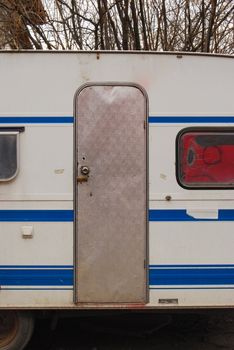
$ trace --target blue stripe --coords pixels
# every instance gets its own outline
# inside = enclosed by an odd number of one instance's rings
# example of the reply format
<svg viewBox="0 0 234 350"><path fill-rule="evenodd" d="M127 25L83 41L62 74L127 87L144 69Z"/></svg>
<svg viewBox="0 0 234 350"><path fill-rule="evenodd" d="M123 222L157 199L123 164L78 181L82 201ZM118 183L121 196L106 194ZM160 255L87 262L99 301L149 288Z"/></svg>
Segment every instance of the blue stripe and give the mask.
<svg viewBox="0 0 234 350"><path fill-rule="evenodd" d="M149 221L193 221L196 220L192 217L187 215L186 210L172 210L156 209L153 209L149 210Z"/></svg>
<svg viewBox="0 0 234 350"><path fill-rule="evenodd" d="M230 285L234 285L234 265L151 265L149 268L149 283L151 287L156 286L208 286L213 285L217 286ZM33 268L34 266L24 269L22 265L15 268L6 268L7 266L0 269L0 286L45 286L49 287L58 286L73 286L73 267L69 269L67 265L55 265L64 267L60 269L46 268L46 270L42 264L41 268ZM227 268L224 266L231 266Z"/></svg>
<svg viewBox="0 0 234 350"><path fill-rule="evenodd" d="M148 118L148 122L151 123L234 123L234 116L149 116Z"/></svg>
<svg viewBox="0 0 234 350"><path fill-rule="evenodd" d="M218 286L210 287L197 287L191 286L193 287L151 287L148 289L153 290L221 290L219 289L233 290L234 288L234 287L226 286L228 287L216 287Z"/></svg>
<svg viewBox="0 0 234 350"><path fill-rule="evenodd" d="M32 287L20 287L14 288L10 287L2 287L1 290L19 291L32 291L30 290L35 291L33 290L40 291L52 291L50 290L57 291L62 291L73 290L73 287L68 287L70 288L64 287L58 287L56 288L52 287L48 288L44 288L37 286L39 287L30 288Z"/></svg>
<svg viewBox="0 0 234 350"><path fill-rule="evenodd" d="M153 209L149 210L149 221L234 221L234 209L222 209L218 210L218 218L205 219L199 218L195 218L187 214L185 209L171 209L167 210L161 209Z"/></svg>
<svg viewBox="0 0 234 350"><path fill-rule="evenodd" d="M70 124L74 122L74 120L73 116L27 116L19 117L14 116L10 117L0 117L0 123L5 124L39 124L43 123L48 124L59 124L63 123L66 124Z"/></svg>
<svg viewBox="0 0 234 350"><path fill-rule="evenodd" d="M73 286L73 269L68 270L66 269L56 270L58 269L37 269L31 270L21 269L23 270L17 269L2 269L0 272L0 286L59 286Z"/></svg>
<svg viewBox="0 0 234 350"><path fill-rule="evenodd" d="M234 285L234 268L204 268L200 269L188 268L165 268L161 269L159 268L149 269L149 283L152 286L172 285L174 286L183 285Z"/></svg>
<svg viewBox="0 0 234 350"><path fill-rule="evenodd" d="M170 265L170 264L163 265L159 264L161 265L149 265L149 268L161 268L159 269L168 268L197 268L195 269L202 268L225 268L229 267L234 268L234 264L201 264L197 265L193 264L182 264L184 265L179 264L175 265L177 264Z"/></svg>
<svg viewBox="0 0 234 350"><path fill-rule="evenodd" d="M158 123L234 123L234 116L148 116L148 122L153 124ZM74 117L72 116L15 116L9 117L11 116L2 116L0 119L0 124L42 124L40 123L49 124L70 124L74 123Z"/></svg>
<svg viewBox="0 0 234 350"><path fill-rule="evenodd" d="M0 210L0 222L21 222L19 221L28 222L72 222L74 219L74 214L73 210Z"/></svg>
<svg viewBox="0 0 234 350"><path fill-rule="evenodd" d="M37 268L42 269L73 269L73 265L0 265L0 269L39 269Z"/></svg>
<svg viewBox="0 0 234 350"><path fill-rule="evenodd" d="M74 222L74 210L0 210L0 222L21 222L19 221L28 222ZM195 218L187 214L185 209L171 209L167 210L161 209L150 209L149 212L149 221L234 221L234 209L220 209L218 212L218 219L201 219Z"/></svg>
<svg viewBox="0 0 234 350"><path fill-rule="evenodd" d="M70 222L74 221L74 210L0 210L0 221L11 222L28 221L28 222L32 221L43 222ZM218 212L218 219L201 219L195 218L187 214L185 209L171 209L167 210L161 209L150 209L149 212L149 221L234 221L234 209L220 209Z"/></svg>

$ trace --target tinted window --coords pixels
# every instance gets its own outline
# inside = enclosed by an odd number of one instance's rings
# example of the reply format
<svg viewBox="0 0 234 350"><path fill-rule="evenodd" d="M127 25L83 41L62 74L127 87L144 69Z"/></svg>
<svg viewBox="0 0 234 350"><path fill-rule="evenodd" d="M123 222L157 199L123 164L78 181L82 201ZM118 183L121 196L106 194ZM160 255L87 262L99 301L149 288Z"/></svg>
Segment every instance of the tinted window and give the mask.
<svg viewBox="0 0 234 350"><path fill-rule="evenodd" d="M7 133L1 133L0 136L0 181L9 180L15 176L17 172L18 164L18 158L17 154L18 150L18 133L11 134Z"/></svg>
<svg viewBox="0 0 234 350"><path fill-rule="evenodd" d="M184 186L193 188L200 187L234 187L234 132L226 132L219 131L215 132L199 131L189 131L181 134L178 139L178 157L177 172L179 183Z"/></svg>

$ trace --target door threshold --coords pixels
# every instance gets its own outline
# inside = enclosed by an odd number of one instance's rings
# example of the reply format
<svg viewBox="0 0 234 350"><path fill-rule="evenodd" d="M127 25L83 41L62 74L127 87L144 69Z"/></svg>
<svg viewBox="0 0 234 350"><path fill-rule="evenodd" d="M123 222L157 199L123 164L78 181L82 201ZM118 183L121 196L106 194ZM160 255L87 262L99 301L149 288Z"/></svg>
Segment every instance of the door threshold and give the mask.
<svg viewBox="0 0 234 350"><path fill-rule="evenodd" d="M77 302L76 304L77 308L82 309L137 309L142 309L146 308L147 303L113 303L95 302L88 302L90 303L82 302Z"/></svg>

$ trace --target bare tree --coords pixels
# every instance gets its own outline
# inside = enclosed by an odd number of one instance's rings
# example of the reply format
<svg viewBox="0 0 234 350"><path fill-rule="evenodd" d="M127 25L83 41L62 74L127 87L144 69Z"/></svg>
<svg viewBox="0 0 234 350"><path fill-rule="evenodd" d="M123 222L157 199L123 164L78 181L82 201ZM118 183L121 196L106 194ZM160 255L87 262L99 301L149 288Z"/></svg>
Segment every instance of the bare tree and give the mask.
<svg viewBox="0 0 234 350"><path fill-rule="evenodd" d="M46 13L43 6L41 0L31 0L33 1L26 0L22 1L18 0L4 0L0 2L0 43L2 47L8 47L14 49L24 48L29 49L37 48L38 49L42 48L42 42L34 39L30 33L29 26L34 27L38 27L46 22Z"/></svg>
<svg viewBox="0 0 234 350"><path fill-rule="evenodd" d="M234 54L234 5L233 0L30 0L0 0L0 46L17 49L67 49L94 50L144 50L208 52Z"/></svg>

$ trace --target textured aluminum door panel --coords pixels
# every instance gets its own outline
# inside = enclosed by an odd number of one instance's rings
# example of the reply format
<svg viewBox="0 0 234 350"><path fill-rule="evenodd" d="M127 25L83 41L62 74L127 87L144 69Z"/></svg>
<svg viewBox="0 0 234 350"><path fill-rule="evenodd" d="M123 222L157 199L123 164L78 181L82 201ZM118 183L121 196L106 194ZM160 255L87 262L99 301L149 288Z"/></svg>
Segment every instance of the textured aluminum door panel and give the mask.
<svg viewBox="0 0 234 350"><path fill-rule="evenodd" d="M146 132L145 125L147 109L146 95L136 86L92 85L83 88L78 94L76 100L78 168L76 175L80 176L80 166L87 166L91 169L87 182L78 183L77 189L78 202L77 207L78 213L77 232L78 236L77 243L77 293L76 298L77 302L130 303L144 303L146 299L146 272L145 268L147 229L146 156Z"/></svg>

